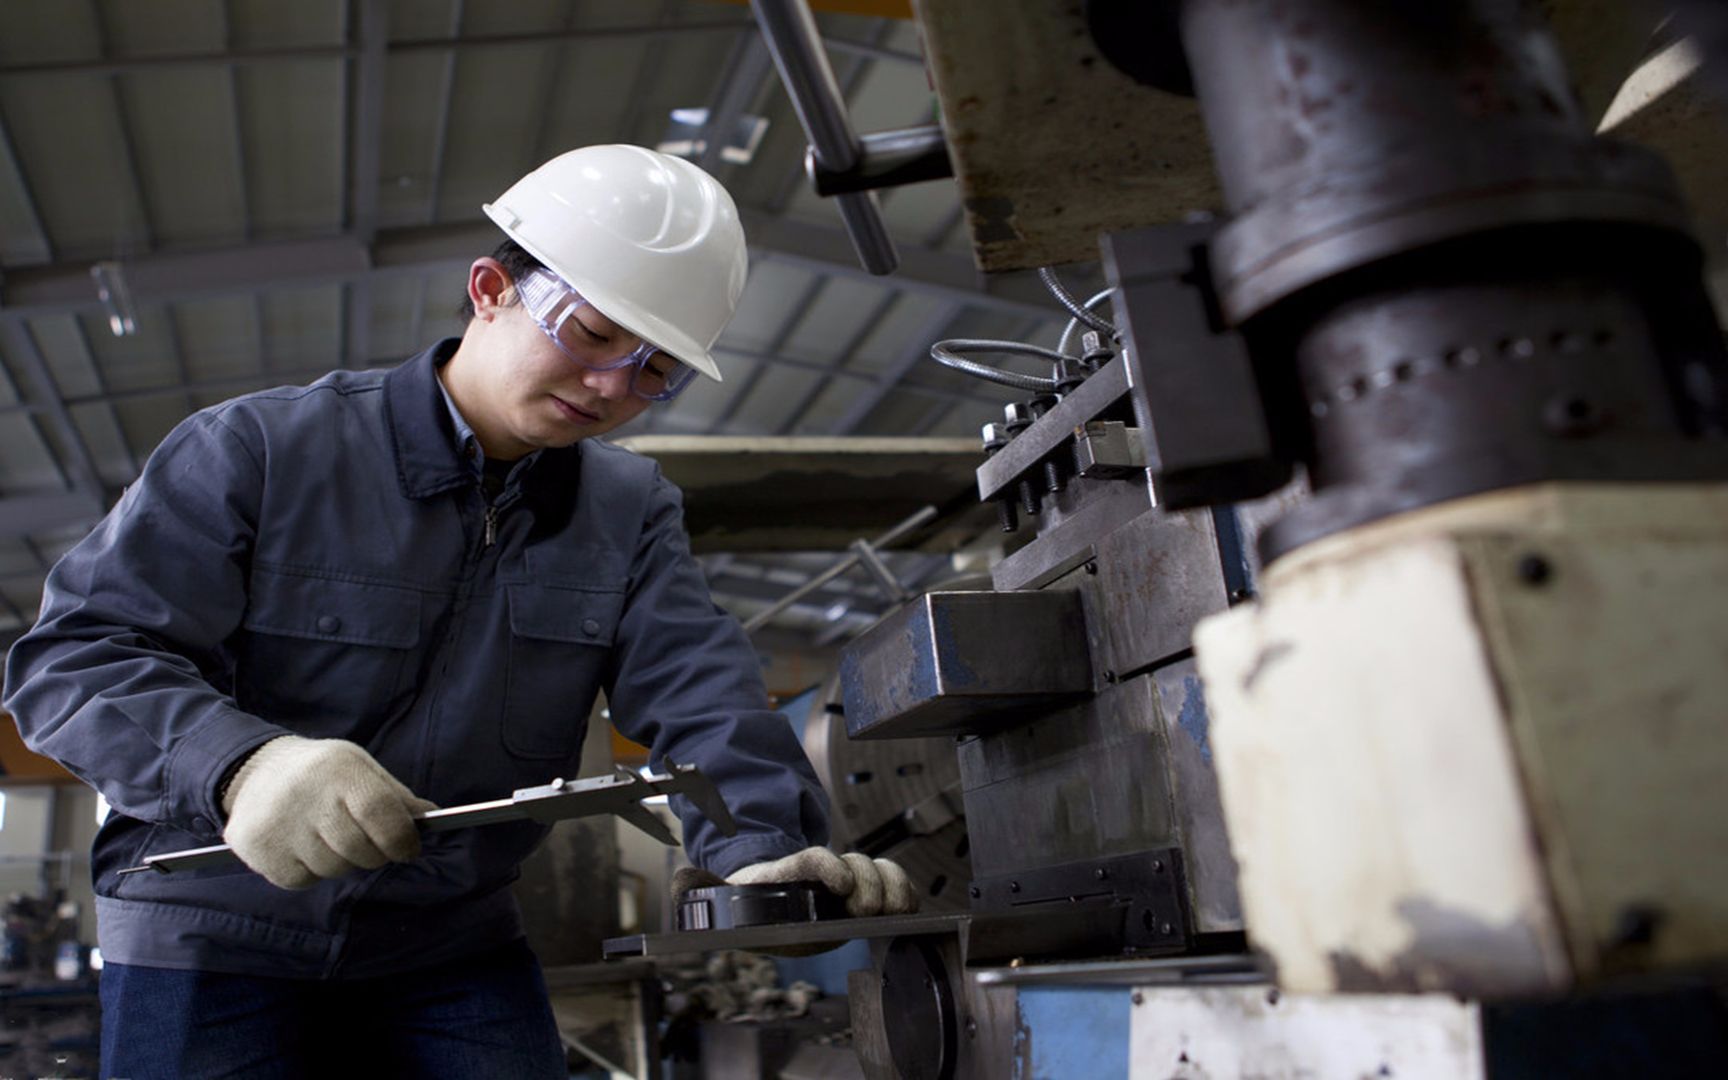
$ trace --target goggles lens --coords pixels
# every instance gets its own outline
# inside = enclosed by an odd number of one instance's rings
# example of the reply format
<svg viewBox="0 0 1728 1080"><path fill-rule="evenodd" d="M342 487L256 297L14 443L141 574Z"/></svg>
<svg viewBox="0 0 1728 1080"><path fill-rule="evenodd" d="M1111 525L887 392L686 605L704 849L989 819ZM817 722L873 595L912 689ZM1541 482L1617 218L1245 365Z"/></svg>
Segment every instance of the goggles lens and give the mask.
<svg viewBox="0 0 1728 1080"><path fill-rule="evenodd" d="M697 372L651 343L628 334L623 342L603 337L577 316L584 306L597 313L582 296L549 270L535 269L517 283L519 297L527 312L569 360L592 370L609 371L632 366L630 389L634 395L657 401L670 400L688 385Z"/></svg>

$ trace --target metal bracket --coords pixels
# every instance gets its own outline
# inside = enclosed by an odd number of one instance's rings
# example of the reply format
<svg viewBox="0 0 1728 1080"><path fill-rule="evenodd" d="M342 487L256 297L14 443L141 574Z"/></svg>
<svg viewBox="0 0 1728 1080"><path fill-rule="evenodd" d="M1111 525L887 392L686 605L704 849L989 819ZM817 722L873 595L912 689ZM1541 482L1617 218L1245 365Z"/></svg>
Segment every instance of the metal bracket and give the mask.
<svg viewBox="0 0 1728 1080"><path fill-rule="evenodd" d="M1121 948L1132 952L1181 950L1189 944L1189 923L1181 848L1170 847L1108 858L1026 870L978 879L970 887L975 912L1022 911L1042 904L1059 904L1065 908L1089 901L1109 901L1121 908Z"/></svg>

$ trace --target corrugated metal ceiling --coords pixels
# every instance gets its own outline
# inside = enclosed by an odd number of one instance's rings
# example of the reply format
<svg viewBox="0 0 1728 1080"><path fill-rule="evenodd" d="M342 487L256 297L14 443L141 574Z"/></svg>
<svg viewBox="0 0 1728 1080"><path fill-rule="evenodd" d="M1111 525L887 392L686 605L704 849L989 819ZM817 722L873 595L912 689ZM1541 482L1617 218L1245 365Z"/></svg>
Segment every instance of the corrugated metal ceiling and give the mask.
<svg viewBox="0 0 1728 1080"><path fill-rule="evenodd" d="M749 165L706 160L746 212L753 249L752 275L737 317L721 341L727 382L701 382L670 408L653 410L635 431L746 434L973 434L1009 394L923 362L936 336L1009 336L1054 344L1063 314L1026 290L983 289L973 273L953 183L944 180L884 193L885 217L908 262L898 276L871 280L855 266L832 206L810 193L801 173L805 141L745 7L680 0L517 0L509 5L437 0L10 0L0 7L0 636L32 620L46 568L117 495L162 436L189 412L251 389L312 379L328 368L387 365L455 331L466 263L496 241L478 206L539 161L573 145L615 141L656 144L674 107L765 115L768 131ZM825 14L819 19L859 131L928 123L935 108L909 21ZM91 262L117 260L135 296L136 333L116 338L88 275Z"/></svg>

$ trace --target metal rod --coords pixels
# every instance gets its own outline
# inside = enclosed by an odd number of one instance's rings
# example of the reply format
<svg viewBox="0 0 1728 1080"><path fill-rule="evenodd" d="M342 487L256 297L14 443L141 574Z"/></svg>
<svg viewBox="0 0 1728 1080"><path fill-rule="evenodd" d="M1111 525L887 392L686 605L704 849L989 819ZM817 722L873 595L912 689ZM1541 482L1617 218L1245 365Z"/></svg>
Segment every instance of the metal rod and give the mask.
<svg viewBox="0 0 1728 1080"><path fill-rule="evenodd" d="M23 63L0 66L0 77L58 74L118 75L155 68L222 65L246 65L272 62L354 58L362 52L358 46L340 45L252 49L212 53L173 54L119 58ZM626 37L654 37L682 33L734 31L752 29L752 22L732 19L675 24L585 28L580 30L403 40L388 43L388 52L401 53L588 39L608 39Z"/></svg>
<svg viewBox="0 0 1728 1080"><path fill-rule="evenodd" d="M944 133L939 125L933 124L869 133L860 137L861 149L853 167L842 171L829 169L810 152L806 158L806 171L818 196L834 196L854 192L880 189L952 177L954 173Z"/></svg>
<svg viewBox="0 0 1728 1080"><path fill-rule="evenodd" d="M849 121L845 101L825 51L810 8L803 0L752 0L752 7L816 159L823 168L843 172L851 170L860 158L861 144ZM899 258L873 193L855 193L835 198L862 265L872 274L888 274L898 267Z"/></svg>
<svg viewBox="0 0 1728 1080"><path fill-rule="evenodd" d="M861 559L855 552L844 557L744 623L745 632L753 632L775 616L828 582L852 569ZM870 542L873 548L886 547L934 518L938 512L934 506L926 506Z"/></svg>

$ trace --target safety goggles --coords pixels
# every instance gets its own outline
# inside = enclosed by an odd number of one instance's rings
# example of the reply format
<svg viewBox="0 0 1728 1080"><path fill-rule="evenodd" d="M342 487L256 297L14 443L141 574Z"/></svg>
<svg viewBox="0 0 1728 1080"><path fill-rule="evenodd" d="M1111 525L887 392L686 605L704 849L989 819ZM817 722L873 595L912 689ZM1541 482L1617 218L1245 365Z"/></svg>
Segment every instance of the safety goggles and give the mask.
<svg viewBox="0 0 1728 1080"><path fill-rule="evenodd" d="M696 375L696 371L646 340L623 352L616 342L601 337L575 316L585 305L598 314L584 298L550 270L536 269L517 282L518 295L525 309L543 331L571 361L591 370L608 371L632 367L630 393L650 400L665 401L676 397Z"/></svg>

